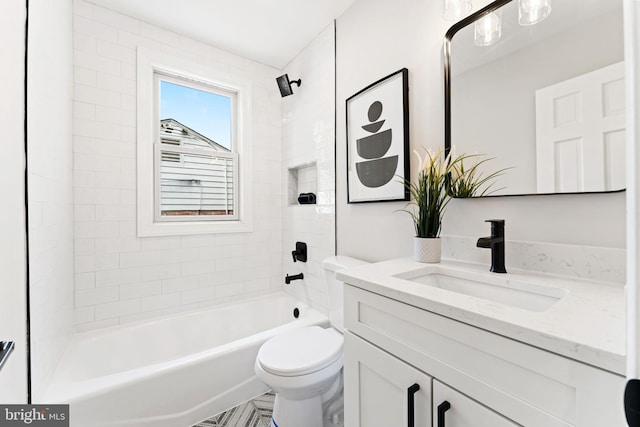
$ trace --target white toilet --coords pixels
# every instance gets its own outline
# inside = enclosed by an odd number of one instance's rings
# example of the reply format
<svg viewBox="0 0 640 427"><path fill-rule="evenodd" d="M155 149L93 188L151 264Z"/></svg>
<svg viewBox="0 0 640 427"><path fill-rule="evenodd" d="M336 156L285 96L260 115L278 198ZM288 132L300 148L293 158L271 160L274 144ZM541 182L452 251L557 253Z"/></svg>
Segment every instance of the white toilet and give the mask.
<svg viewBox="0 0 640 427"><path fill-rule="evenodd" d="M318 326L303 327L274 337L263 344L258 353L255 365L256 376L270 387L276 395L271 427L330 427L343 426L343 395L342 391L343 341L343 283L336 280L335 272L340 269L366 264L366 262L345 256L336 256L325 259L323 263L328 288L330 319L332 327L324 329Z"/></svg>

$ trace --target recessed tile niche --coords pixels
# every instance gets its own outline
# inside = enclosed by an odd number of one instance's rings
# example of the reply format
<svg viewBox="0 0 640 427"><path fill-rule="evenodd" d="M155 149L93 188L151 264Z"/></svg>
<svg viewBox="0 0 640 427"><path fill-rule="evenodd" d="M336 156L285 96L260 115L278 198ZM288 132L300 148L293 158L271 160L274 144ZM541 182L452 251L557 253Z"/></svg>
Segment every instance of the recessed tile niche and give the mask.
<svg viewBox="0 0 640 427"><path fill-rule="evenodd" d="M289 168L288 171L288 196L289 206L299 206L298 197L301 193L313 193L317 195L317 167L316 162L312 162Z"/></svg>

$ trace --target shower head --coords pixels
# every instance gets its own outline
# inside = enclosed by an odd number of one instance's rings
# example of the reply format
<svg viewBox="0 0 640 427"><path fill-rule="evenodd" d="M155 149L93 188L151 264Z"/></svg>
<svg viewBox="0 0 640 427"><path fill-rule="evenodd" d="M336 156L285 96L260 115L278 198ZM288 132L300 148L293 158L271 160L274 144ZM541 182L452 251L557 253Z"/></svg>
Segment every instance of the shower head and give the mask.
<svg viewBox="0 0 640 427"><path fill-rule="evenodd" d="M293 94L293 90L291 84L296 84L299 88L301 84L301 79L290 81L288 77L288 73L283 75L276 78L279 89L282 97L285 97Z"/></svg>

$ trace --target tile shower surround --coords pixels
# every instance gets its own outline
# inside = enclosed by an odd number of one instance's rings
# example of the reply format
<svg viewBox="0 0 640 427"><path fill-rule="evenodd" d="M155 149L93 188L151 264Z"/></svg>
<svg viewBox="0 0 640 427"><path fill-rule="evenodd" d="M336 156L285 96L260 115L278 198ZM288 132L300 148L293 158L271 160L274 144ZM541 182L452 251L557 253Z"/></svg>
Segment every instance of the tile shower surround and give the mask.
<svg viewBox="0 0 640 427"><path fill-rule="evenodd" d="M33 0L29 7L28 91L27 95L28 117L27 129L28 213L31 360L32 374L32 394L34 401L39 401L73 333L73 276L73 186L72 131L73 54L72 49L72 1L68 0L52 2L45 0Z"/></svg>
<svg viewBox="0 0 640 427"><path fill-rule="evenodd" d="M327 89L335 86L334 27L332 22L283 69L292 79L302 78L302 85L294 90L294 94L282 99L282 155L283 159L282 206L283 211L282 260L283 274L304 274L304 280L293 282L284 289L297 298L310 303L314 308L328 315L327 287L322 262L325 258L335 254L335 174L334 159L335 145L334 92ZM291 174L288 169L297 168L297 189L293 191L303 192L314 191L317 197L317 205L290 205L292 201L298 199L290 196ZM291 254L297 240L308 244L308 263L293 262Z"/></svg>
<svg viewBox="0 0 640 427"><path fill-rule="evenodd" d="M94 329L271 292L282 287L282 183L280 97L274 80L280 71L82 0L75 0L73 22L74 69L74 127L73 131L75 271L75 327L77 331ZM136 234L136 46L165 52L249 79L253 82L253 139L255 143L254 162L254 210L254 232L247 233L140 238Z"/></svg>

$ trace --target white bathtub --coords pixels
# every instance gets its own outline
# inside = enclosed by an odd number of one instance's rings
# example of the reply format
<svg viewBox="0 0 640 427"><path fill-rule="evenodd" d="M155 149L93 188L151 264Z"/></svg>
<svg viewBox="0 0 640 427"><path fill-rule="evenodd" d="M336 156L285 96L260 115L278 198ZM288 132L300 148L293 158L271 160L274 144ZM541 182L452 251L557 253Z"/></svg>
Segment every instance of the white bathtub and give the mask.
<svg viewBox="0 0 640 427"><path fill-rule="evenodd" d="M254 375L254 363L257 352L262 343L279 332L308 325L328 325L328 319L320 313L296 301L284 292L149 321L130 324L75 335L56 372L44 400L45 403L69 403L72 427L108 426L167 427L187 427L269 390ZM296 320L292 314L295 307L300 307L300 317Z"/></svg>

